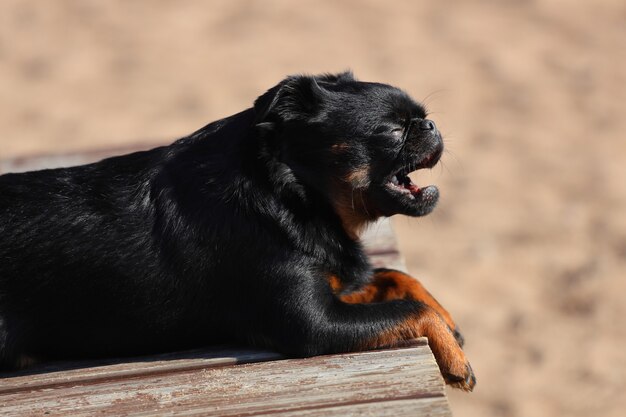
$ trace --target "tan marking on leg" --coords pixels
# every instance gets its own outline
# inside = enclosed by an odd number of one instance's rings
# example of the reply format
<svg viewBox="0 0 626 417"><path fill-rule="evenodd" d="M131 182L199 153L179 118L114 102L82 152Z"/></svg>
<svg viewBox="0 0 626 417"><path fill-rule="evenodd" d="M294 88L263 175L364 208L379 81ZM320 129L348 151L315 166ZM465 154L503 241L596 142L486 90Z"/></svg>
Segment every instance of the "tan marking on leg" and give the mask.
<svg viewBox="0 0 626 417"><path fill-rule="evenodd" d="M383 348L401 346L405 341L419 337L427 337L431 349L443 376L447 383L464 390L471 391L476 381L471 368L464 354L447 325L433 309L426 307L424 309L366 343L363 349Z"/></svg>

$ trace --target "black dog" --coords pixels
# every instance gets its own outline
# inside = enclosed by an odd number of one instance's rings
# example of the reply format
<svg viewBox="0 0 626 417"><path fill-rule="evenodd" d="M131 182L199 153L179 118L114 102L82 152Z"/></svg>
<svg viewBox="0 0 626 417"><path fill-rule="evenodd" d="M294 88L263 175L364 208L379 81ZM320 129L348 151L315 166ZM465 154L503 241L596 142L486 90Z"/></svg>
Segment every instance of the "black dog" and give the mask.
<svg viewBox="0 0 626 417"><path fill-rule="evenodd" d="M380 216L429 214L438 200L438 190L433 186L418 188L406 174L438 163L443 147L441 136L422 108L401 91L387 85L356 81L350 73L335 75L289 77L257 99L253 108L213 123L169 146L117 157L83 166L0 176L0 369L21 367L32 358L86 357L139 354L235 341L270 347L293 357L398 345L410 338L426 335L446 381L471 391L476 381L461 348L462 341L450 316L415 279L394 270L372 270L358 239L360 229Z"/></svg>

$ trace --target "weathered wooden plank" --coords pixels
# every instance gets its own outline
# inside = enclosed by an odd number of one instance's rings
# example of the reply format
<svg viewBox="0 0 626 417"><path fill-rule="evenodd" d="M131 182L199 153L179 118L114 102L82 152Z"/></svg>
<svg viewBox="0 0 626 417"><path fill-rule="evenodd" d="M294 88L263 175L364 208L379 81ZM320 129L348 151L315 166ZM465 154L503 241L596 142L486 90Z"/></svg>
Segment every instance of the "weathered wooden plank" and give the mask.
<svg viewBox="0 0 626 417"><path fill-rule="evenodd" d="M71 386L79 384L91 384L105 381L109 382L126 378L180 372L224 366L281 359L281 355L275 352L249 348L231 348L211 348L141 357L93 361L54 362L19 373L8 373L0 374L0 395L14 392L53 388L63 386Z"/></svg>
<svg viewBox="0 0 626 417"><path fill-rule="evenodd" d="M370 226L365 232L362 237L363 244L373 266L377 268L384 267L406 271L406 266L403 258L398 250L396 237L392 227L390 219L385 218Z"/></svg>
<svg viewBox="0 0 626 417"><path fill-rule="evenodd" d="M389 219L386 218L368 227L362 236L365 249L372 255L387 255L389 254L398 255L399 251L397 245L397 240Z"/></svg>
<svg viewBox="0 0 626 417"><path fill-rule="evenodd" d="M297 417L325 417L332 416L355 417L369 416L376 417L396 417L409 416L414 417L418 416L423 417L451 417L452 415L446 397L434 397L432 398L402 399L397 398L389 401L373 402L368 402L357 404L348 404L339 406L281 412L273 412L270 414L258 414L255 416ZM190 415L188 414L177 414L178 415Z"/></svg>
<svg viewBox="0 0 626 417"><path fill-rule="evenodd" d="M160 414L191 415L195 414L229 416L255 415L282 412L311 412L324 408L358 406L368 409L368 404L380 402L411 401L423 398L444 397L444 386L433 356L426 345L416 347L286 360L180 372L118 380L59 387L55 389L40 389L29 392L6 393L0 396L3 415L20 415L24 413L58 415L91 415L98 413L131 414L135 415Z"/></svg>
<svg viewBox="0 0 626 417"><path fill-rule="evenodd" d="M121 379L188 371L283 359L283 356L276 352L252 348L232 347L206 347L208 348L138 357L106 359L100 360L66 361L51 362L20 372L0 373L0 395L3 394L78 385L76 384L91 384L105 381L109 382ZM419 338L408 342L406 347L425 346L429 343L426 338Z"/></svg>
<svg viewBox="0 0 626 417"><path fill-rule="evenodd" d="M382 268L380 267L395 269L402 271L406 271L406 266L402 257L400 254L369 254L370 261L374 268L378 268Z"/></svg>
<svg viewBox="0 0 626 417"><path fill-rule="evenodd" d="M354 417L370 416L375 417L430 417L452 417L447 398L443 397L422 398L398 399L383 401L374 400L358 403L335 406L293 409L288 411L273 410L252 415L256 417L266 416L281 417L327 417L331 416ZM183 409L182 407L173 411L166 411L158 410L158 415L175 416L199 416L210 415L203 409ZM134 416L155 416L155 410L130 414ZM241 414L237 416L251 415L249 414Z"/></svg>

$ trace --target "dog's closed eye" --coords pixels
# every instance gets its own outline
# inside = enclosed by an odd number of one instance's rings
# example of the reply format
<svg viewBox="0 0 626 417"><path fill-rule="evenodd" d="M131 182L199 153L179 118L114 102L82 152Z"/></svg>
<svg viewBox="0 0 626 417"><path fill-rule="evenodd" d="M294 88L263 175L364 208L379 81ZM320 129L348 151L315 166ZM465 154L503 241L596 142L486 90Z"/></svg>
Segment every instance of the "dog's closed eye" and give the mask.
<svg viewBox="0 0 626 417"><path fill-rule="evenodd" d="M390 135L401 139L404 133L405 129L396 125L394 126L384 125L379 127L373 132L376 134L390 134Z"/></svg>
<svg viewBox="0 0 626 417"><path fill-rule="evenodd" d="M404 129L402 128L395 128L390 132L392 136L398 139L402 139L404 135Z"/></svg>

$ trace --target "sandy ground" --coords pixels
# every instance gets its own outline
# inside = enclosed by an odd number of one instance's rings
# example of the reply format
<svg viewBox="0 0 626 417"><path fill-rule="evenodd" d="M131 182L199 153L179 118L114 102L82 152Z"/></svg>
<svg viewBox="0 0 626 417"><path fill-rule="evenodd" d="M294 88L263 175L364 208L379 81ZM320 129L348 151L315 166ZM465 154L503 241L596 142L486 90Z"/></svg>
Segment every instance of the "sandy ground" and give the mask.
<svg viewBox="0 0 626 417"><path fill-rule="evenodd" d="M619 0L576 2L563 0L483 2L439 0L430 2L336 1L295 2L285 1L55 1L3 0L0 4L0 158L129 144L167 142L214 120L248 107L254 98L287 74L353 69L359 78L396 84L426 104L446 137L447 152L439 168L416 175L416 183L437 183L443 193L439 209L426 219L394 219L409 267L453 313L464 330L468 353L480 382L473 394L450 392L452 408L457 416L623 416L626 408L626 214L626 91L626 3Z"/></svg>

